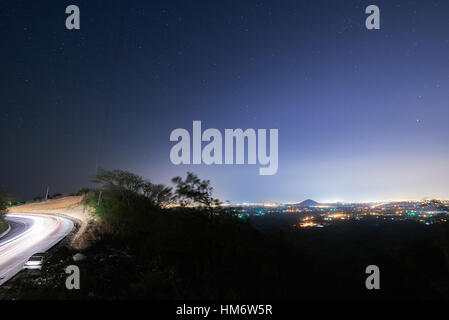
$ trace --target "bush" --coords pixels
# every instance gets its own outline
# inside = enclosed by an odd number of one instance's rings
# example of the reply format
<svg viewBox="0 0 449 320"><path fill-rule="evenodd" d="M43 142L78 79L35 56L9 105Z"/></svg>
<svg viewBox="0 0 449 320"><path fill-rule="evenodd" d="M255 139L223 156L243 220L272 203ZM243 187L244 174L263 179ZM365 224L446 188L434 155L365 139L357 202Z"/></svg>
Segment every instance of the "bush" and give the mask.
<svg viewBox="0 0 449 320"><path fill-rule="evenodd" d="M3 216L7 208L9 200L6 194L4 193L2 188L0 186L0 234L4 232L7 228L8 226L6 222L5 223L4 218Z"/></svg>

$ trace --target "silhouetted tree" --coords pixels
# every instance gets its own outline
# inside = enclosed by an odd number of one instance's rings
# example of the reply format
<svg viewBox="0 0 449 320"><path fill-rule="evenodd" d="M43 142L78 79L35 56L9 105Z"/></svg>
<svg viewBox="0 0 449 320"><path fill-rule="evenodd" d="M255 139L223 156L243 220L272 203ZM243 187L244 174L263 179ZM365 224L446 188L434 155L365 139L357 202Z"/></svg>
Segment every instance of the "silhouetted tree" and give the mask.
<svg viewBox="0 0 449 320"><path fill-rule="evenodd" d="M103 191L119 193L128 203L133 196L137 195L141 195L147 198L156 206L164 206L173 201L172 189L161 184L154 184L138 175L127 171L119 170L111 170L111 171L100 169L92 182L102 184Z"/></svg>
<svg viewBox="0 0 449 320"><path fill-rule="evenodd" d="M153 184L147 181L148 182L145 182L142 188L144 196L151 200L153 203L159 206L164 206L174 201L172 190L173 189L162 184Z"/></svg>
<svg viewBox="0 0 449 320"><path fill-rule="evenodd" d="M6 194L4 192L2 187L0 187L0 214L3 214L7 207L8 203L8 198Z"/></svg>
<svg viewBox="0 0 449 320"><path fill-rule="evenodd" d="M172 183L176 184L176 188L175 192L181 205L201 205L206 207L210 214L214 213L214 208L219 207L221 203L219 200L212 197L213 188L210 185L210 180L200 180L194 173L188 172L185 180L178 176L172 179Z"/></svg>
<svg viewBox="0 0 449 320"><path fill-rule="evenodd" d="M104 185L103 186L103 189L116 190L124 190L131 191L137 193L141 191L144 184L145 183L142 177L130 172L122 170L108 170L100 169L96 175L92 182Z"/></svg>

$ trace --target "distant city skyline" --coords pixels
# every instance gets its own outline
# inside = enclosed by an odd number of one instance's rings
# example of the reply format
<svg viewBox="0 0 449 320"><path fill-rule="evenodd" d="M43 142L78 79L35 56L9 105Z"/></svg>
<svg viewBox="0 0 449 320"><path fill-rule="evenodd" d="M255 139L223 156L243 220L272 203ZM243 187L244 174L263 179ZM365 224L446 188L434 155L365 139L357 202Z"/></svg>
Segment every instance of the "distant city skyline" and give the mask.
<svg viewBox="0 0 449 320"><path fill-rule="evenodd" d="M449 199L429 198L423 198L419 199L398 199L394 200L390 199L386 200L359 201L322 201L311 199L306 199L294 201L280 202L252 202L224 203L223 205L227 206L240 205L264 205L268 206L289 205L298 204L304 201L308 200L312 200L317 202L321 205L325 205L348 204L370 204L374 203L378 204L383 203L389 203L412 202L423 202L431 200L435 200L445 202L449 202Z"/></svg>

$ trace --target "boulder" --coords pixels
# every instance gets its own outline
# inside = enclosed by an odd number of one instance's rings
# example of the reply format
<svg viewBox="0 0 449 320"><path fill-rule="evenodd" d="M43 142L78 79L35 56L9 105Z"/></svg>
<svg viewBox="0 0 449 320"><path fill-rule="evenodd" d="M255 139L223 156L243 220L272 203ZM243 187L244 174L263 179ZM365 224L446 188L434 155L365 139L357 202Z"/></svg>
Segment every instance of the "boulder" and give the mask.
<svg viewBox="0 0 449 320"><path fill-rule="evenodd" d="M73 257L73 260L76 262L85 260L87 258L84 254L80 253L76 253Z"/></svg>

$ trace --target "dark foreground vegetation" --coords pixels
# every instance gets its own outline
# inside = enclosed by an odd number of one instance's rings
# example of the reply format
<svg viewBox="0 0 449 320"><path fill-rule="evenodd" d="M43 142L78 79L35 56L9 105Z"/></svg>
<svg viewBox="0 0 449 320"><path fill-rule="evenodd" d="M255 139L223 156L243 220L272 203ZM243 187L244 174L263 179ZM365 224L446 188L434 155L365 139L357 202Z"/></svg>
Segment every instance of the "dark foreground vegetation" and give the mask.
<svg viewBox="0 0 449 320"><path fill-rule="evenodd" d="M63 244L52 250L49 265L41 272L22 272L0 292L0 298L36 299L290 299L351 298L355 299L388 298L449 298L449 227L442 224L431 232L423 232L424 226L401 224L372 227L369 222L365 225L347 223L323 230L295 230L271 223L272 227L261 231L250 221L245 221L229 214L219 206L219 201L213 198L210 183L190 174L185 178L173 178L174 188L153 184L133 174L118 170L100 172L94 180L102 186L97 190L85 190L89 195L86 203L95 208L95 213L101 222L90 226L87 233L91 238L91 245L82 252L85 258L74 263L72 256L77 253ZM371 264L379 265L381 272L381 290L369 291L365 288L365 267ZM81 272L81 290L66 290L64 267L71 264L79 265ZM183 206L172 206L179 202Z"/></svg>
<svg viewBox="0 0 449 320"><path fill-rule="evenodd" d="M4 219L4 214L8 204L8 197L4 192L1 186L0 187L0 234L1 234L6 231L8 227Z"/></svg>

